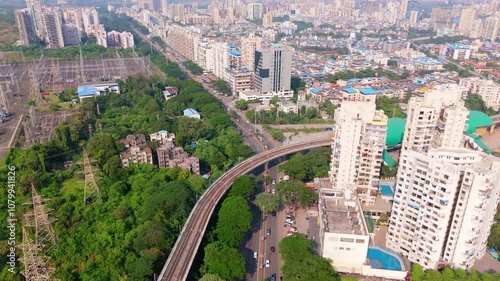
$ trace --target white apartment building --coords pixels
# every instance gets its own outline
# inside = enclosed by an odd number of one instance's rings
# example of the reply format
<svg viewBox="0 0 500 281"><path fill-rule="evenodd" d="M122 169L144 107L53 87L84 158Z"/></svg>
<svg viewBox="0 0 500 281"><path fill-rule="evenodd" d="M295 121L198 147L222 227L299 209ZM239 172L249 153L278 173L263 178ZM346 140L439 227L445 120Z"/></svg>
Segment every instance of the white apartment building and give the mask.
<svg viewBox="0 0 500 281"><path fill-rule="evenodd" d="M375 103L369 102L343 102L341 106L335 110L335 123L337 124L334 128L332 142L332 158L329 176L334 188L342 188L349 185L357 190L351 190L357 193L362 203L368 205L374 205L377 194L379 179L379 174L382 163L382 152L385 147L388 117L381 111L376 111Z"/></svg>
<svg viewBox="0 0 500 281"><path fill-rule="evenodd" d="M402 146L402 150L427 151L432 147L463 147L464 141L463 134L467 128L467 123L469 111L465 107L462 98L462 92L458 90L456 85L443 85L433 90L428 90L423 97L412 97L408 105L406 126Z"/></svg>
<svg viewBox="0 0 500 281"><path fill-rule="evenodd" d="M263 12L262 5L261 3L249 3L247 6L247 18L251 20L260 19L262 19Z"/></svg>
<svg viewBox="0 0 500 281"><path fill-rule="evenodd" d="M466 7L468 8L463 8L461 12L460 17L458 28L458 30L462 36L463 35L468 36L472 28L474 22L476 18L477 10L475 7Z"/></svg>
<svg viewBox="0 0 500 281"><path fill-rule="evenodd" d="M114 30L113 30L107 33L107 47L131 48L135 47L134 46L134 44L133 35L129 32L118 32Z"/></svg>
<svg viewBox="0 0 500 281"><path fill-rule="evenodd" d="M459 84L462 86L466 87L470 90L472 94L477 94L481 96L487 106L491 107L496 110L500 110L500 85L495 83L493 80L485 80L478 77L473 77L469 78L461 78Z"/></svg>
<svg viewBox="0 0 500 281"><path fill-rule="evenodd" d="M196 62L195 50L198 45L199 36L200 35L189 29L174 24L169 26L168 24L166 33L165 42L167 45L188 59Z"/></svg>
<svg viewBox="0 0 500 281"><path fill-rule="evenodd" d="M382 110L377 110L370 121L364 123L362 127L362 134L360 142L359 159L359 165L357 171L357 193L363 205L374 205L379 189L380 171L383 164L382 155L383 151L386 147L386 141L388 118Z"/></svg>
<svg viewBox="0 0 500 281"><path fill-rule="evenodd" d="M440 148L430 150L428 154L409 150L403 151L400 159L394 200L388 232L386 238L388 247L408 257L411 262L418 263L427 269L435 269L446 265L467 269L471 267L475 261L483 256L486 249L487 239L496 209L500 190L500 159L483 153L462 148Z"/></svg>
<svg viewBox="0 0 500 281"><path fill-rule="evenodd" d="M96 30L95 26L99 26L99 16L97 10L93 7L84 7L86 8L82 8L82 22L84 30L87 35L94 35Z"/></svg>
<svg viewBox="0 0 500 281"><path fill-rule="evenodd" d="M261 48L261 41L262 41L261 37L257 37L253 35L241 39L241 49L242 65L247 68L253 71L255 66L255 52L256 50Z"/></svg>

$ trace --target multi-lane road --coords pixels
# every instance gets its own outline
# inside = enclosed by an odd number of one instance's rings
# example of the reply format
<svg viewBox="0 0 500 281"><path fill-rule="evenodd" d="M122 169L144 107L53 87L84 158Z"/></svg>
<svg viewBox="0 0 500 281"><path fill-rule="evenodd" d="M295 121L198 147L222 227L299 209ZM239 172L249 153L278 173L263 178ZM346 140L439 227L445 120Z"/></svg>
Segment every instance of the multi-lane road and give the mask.
<svg viewBox="0 0 500 281"><path fill-rule="evenodd" d="M158 279L164 281L182 281L186 280L190 268L202 239L210 218L215 208L219 201L229 188L234 179L240 175L248 173L257 167L282 156L308 149L324 146L329 146L331 141L329 137L312 141L283 146L260 153L246 160L235 166L223 175L210 186L197 203L193 209L171 252L169 257L163 268Z"/></svg>

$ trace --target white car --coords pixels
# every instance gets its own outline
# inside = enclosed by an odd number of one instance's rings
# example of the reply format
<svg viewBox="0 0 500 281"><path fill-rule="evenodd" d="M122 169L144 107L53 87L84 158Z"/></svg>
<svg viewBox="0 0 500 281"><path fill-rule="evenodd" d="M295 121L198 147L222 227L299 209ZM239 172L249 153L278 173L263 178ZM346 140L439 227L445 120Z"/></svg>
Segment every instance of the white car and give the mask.
<svg viewBox="0 0 500 281"><path fill-rule="evenodd" d="M276 189L272 189L271 193L274 194L276 194Z"/></svg>
<svg viewBox="0 0 500 281"><path fill-rule="evenodd" d="M265 265L268 269L270 266L270 261L268 260L266 260L266 265Z"/></svg>
<svg viewBox="0 0 500 281"><path fill-rule="evenodd" d="M257 259L258 257L258 253L256 252L254 252L254 259Z"/></svg>
<svg viewBox="0 0 500 281"><path fill-rule="evenodd" d="M290 231L291 231L295 233L297 232L297 228L292 226L290 229Z"/></svg>
<svg viewBox="0 0 500 281"><path fill-rule="evenodd" d="M272 183L273 185L277 183L276 182L275 179L272 179Z"/></svg>
<svg viewBox="0 0 500 281"><path fill-rule="evenodd" d="M290 224L294 224L295 222L291 219L286 219L285 223Z"/></svg>

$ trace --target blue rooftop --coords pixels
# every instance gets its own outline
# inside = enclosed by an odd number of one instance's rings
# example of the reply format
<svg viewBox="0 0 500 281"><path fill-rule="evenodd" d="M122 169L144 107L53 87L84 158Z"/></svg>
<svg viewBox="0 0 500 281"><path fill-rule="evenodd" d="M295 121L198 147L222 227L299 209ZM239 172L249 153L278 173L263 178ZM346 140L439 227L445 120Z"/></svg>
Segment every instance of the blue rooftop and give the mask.
<svg viewBox="0 0 500 281"><path fill-rule="evenodd" d="M196 110L191 108L188 108L183 111L183 112L185 116L190 117L194 115L200 115Z"/></svg>
<svg viewBox="0 0 500 281"><path fill-rule="evenodd" d="M241 51L236 49L232 49L228 51L230 52L229 53L235 56L241 56Z"/></svg>
<svg viewBox="0 0 500 281"><path fill-rule="evenodd" d="M342 90L348 93L356 93L357 91L353 88L352 88L348 87L350 88L345 88Z"/></svg>
<svg viewBox="0 0 500 281"><path fill-rule="evenodd" d="M456 49L466 50L470 49L470 46L465 45L453 44L451 45L449 45L450 50L451 49L453 49L458 50Z"/></svg>
<svg viewBox="0 0 500 281"><path fill-rule="evenodd" d="M370 88L361 89L360 92L365 95L379 94L380 92L369 87Z"/></svg>
<svg viewBox="0 0 500 281"><path fill-rule="evenodd" d="M316 94L320 92L322 90L320 89L316 88L312 88L308 90L314 94Z"/></svg>
<svg viewBox="0 0 500 281"><path fill-rule="evenodd" d="M427 65L436 65L443 64L440 61L426 56L422 56L424 57L417 57L411 60L414 62Z"/></svg>
<svg viewBox="0 0 500 281"><path fill-rule="evenodd" d="M97 90L97 88L93 86L78 86L78 96L81 97L93 96Z"/></svg>

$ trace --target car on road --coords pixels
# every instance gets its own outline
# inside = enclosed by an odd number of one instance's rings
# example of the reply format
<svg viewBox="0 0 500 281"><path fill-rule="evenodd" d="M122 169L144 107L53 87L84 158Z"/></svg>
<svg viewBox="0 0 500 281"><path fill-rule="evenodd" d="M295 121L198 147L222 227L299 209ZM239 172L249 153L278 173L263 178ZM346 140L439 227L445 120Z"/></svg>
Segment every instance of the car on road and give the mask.
<svg viewBox="0 0 500 281"><path fill-rule="evenodd" d="M285 221L285 223L292 224L296 223L295 222L295 221L289 218L288 217Z"/></svg>
<svg viewBox="0 0 500 281"><path fill-rule="evenodd" d="M271 193L274 194L276 194L276 189L272 189Z"/></svg>
<svg viewBox="0 0 500 281"><path fill-rule="evenodd" d="M274 179L272 179L272 183L273 185L276 184L276 180Z"/></svg>
<svg viewBox="0 0 500 281"><path fill-rule="evenodd" d="M257 259L258 257L258 253L256 252L254 252L254 259Z"/></svg>
<svg viewBox="0 0 500 281"><path fill-rule="evenodd" d="M276 247L272 246L271 245L270 250L272 253L275 253L275 248Z"/></svg>
<svg viewBox="0 0 500 281"><path fill-rule="evenodd" d="M276 274L273 273L271 276L271 280L270 278L271 281L276 281Z"/></svg>
<svg viewBox="0 0 500 281"><path fill-rule="evenodd" d="M266 234L266 236L269 236L271 233L271 229L267 229Z"/></svg>
<svg viewBox="0 0 500 281"><path fill-rule="evenodd" d="M290 229L290 231L291 231L295 233L297 232L297 228L292 226Z"/></svg>
<svg viewBox="0 0 500 281"><path fill-rule="evenodd" d="M268 260L267 259L265 265L268 269L270 266L270 261Z"/></svg>
<svg viewBox="0 0 500 281"><path fill-rule="evenodd" d="M273 217L276 217L276 211L272 211L271 214Z"/></svg>

